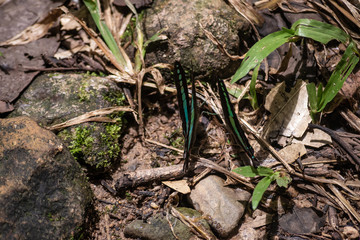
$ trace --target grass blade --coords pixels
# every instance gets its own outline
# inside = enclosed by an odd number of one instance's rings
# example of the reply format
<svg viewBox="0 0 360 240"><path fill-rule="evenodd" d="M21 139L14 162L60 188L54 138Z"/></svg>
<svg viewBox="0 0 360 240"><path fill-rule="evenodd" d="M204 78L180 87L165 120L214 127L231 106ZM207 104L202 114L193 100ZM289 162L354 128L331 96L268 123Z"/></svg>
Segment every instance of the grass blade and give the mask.
<svg viewBox="0 0 360 240"><path fill-rule="evenodd" d="M295 35L302 37L310 38L319 42L326 44L330 41L335 39L345 44L349 41L349 37L344 31L337 27L330 24L311 19L300 19L293 24L291 29L295 31Z"/></svg>
<svg viewBox="0 0 360 240"><path fill-rule="evenodd" d="M98 2L95 0L84 0L84 3L88 9L95 23L103 38L110 50L113 54L115 58L118 62L120 64L124 67L125 70L129 70L125 58L123 57L117 44L111 33L110 29L107 26L103 20L101 20L101 16L100 7L98 6Z"/></svg>
<svg viewBox="0 0 360 240"><path fill-rule="evenodd" d="M258 105L256 91L255 85L256 87L256 82L260 66L260 64L258 64L255 68L252 75L250 86L249 92L251 96L251 104L254 110L258 109Z"/></svg>
<svg viewBox="0 0 360 240"><path fill-rule="evenodd" d="M322 100L318 107L318 112L322 111L325 107L336 95L342 87L344 82L355 67L359 60L359 58L356 53L356 48L353 42L351 42L345 51L340 61L336 67L329 80L322 94L323 96Z"/></svg>
<svg viewBox="0 0 360 240"><path fill-rule="evenodd" d="M293 31L288 29L283 29L283 30L276 32L270 34L265 37L253 45L246 55L242 62L240 67L236 72L232 78L231 83L233 83L237 81L243 77L252 69L262 62L269 54L279 47L290 40L288 39L294 36Z"/></svg>

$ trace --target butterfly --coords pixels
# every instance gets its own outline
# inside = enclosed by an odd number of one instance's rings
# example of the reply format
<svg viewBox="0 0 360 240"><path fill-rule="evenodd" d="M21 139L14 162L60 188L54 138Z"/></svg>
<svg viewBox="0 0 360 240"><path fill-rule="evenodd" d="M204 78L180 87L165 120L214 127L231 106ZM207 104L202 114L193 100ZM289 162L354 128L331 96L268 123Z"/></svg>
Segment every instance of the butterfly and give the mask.
<svg viewBox="0 0 360 240"><path fill-rule="evenodd" d="M185 173L188 169L190 160L191 149L194 144L196 136L196 128L198 120L198 116L196 95L195 82L192 77L192 96L190 101L188 91L187 82L185 72L180 63L177 60L174 64L174 79L177 91L177 98L182 122L183 134L185 139L184 156L183 154L184 162L183 170Z"/></svg>
<svg viewBox="0 0 360 240"><path fill-rule="evenodd" d="M228 92L224 83L222 79L218 79L218 89L224 116L226 124L231 133L234 135L234 139L236 143L242 147L247 155L250 159L252 164L253 161L257 161L254 155L254 151L247 139L236 115L232 104L230 100Z"/></svg>

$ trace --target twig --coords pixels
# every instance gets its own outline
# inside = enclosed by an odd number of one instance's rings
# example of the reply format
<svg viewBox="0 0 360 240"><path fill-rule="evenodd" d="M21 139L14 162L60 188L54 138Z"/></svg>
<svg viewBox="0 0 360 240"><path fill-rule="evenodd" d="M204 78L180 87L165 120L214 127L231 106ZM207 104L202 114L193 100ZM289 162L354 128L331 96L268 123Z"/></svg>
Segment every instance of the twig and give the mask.
<svg viewBox="0 0 360 240"><path fill-rule="evenodd" d="M185 216L176 209L177 208L171 207L171 214L178 218L179 219L186 225L193 230L194 233L199 237L209 240L214 240L215 238L202 229L201 225L199 226L196 224L195 224L193 220L188 217Z"/></svg>
<svg viewBox="0 0 360 240"><path fill-rule="evenodd" d="M356 155L355 155L351 149L351 147L337 135L334 131L330 129L319 125L313 124L309 124L308 127L313 128L317 128L329 134L333 140L337 142L339 145L341 147L349 154L356 163L360 166L360 158Z"/></svg>

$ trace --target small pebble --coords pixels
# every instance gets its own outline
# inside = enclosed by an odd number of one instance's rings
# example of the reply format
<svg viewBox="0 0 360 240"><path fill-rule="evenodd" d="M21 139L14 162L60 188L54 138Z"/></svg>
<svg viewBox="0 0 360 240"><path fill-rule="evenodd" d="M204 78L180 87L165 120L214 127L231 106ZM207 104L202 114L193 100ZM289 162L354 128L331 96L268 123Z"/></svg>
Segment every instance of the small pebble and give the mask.
<svg viewBox="0 0 360 240"><path fill-rule="evenodd" d="M151 202L150 204L151 208L155 209L159 209L159 207L155 202Z"/></svg>

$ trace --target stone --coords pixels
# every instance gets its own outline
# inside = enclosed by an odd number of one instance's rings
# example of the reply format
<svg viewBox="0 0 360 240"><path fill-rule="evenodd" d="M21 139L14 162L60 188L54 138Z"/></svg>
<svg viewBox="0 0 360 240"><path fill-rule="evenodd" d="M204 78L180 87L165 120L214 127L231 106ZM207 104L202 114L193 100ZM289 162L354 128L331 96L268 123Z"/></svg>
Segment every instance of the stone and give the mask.
<svg viewBox="0 0 360 240"><path fill-rule="evenodd" d="M87 217L87 211L91 207L93 195L79 164L75 161L61 140L53 133L38 126L36 122L26 117L16 117L18 118L0 119L0 235L0 239L69 239L79 235Z"/></svg>
<svg viewBox="0 0 360 240"><path fill-rule="evenodd" d="M29 116L34 119L42 126L49 126L63 122L91 111L122 104L124 101L124 95L114 82L102 77L92 76L88 74L66 74L55 73L42 75L36 78L15 104L15 110L9 117L20 116ZM113 116L117 119L116 123L87 122L61 130L57 134L66 144L74 158L92 170L93 173L98 172L102 172L110 168L112 164L119 160L121 149L119 141L123 124L122 119L122 113L118 113Z"/></svg>
<svg viewBox="0 0 360 240"><path fill-rule="evenodd" d="M196 76L200 74L207 77L214 75L224 78L233 75L238 67L240 66L239 61L231 61L229 57L220 52L216 45L211 42L205 35L200 26L209 31L223 44L228 52L233 55L241 55L245 52L240 53L240 47L243 40L249 37L250 24L237 12L230 6L221 0L155 0L151 9L147 9L145 15L145 25L144 30L148 39L161 29L165 29L162 34L167 36L168 40L149 45L147 52L146 61L150 66L157 62L169 63L171 64L176 60L180 61L185 68L193 70Z"/></svg>
<svg viewBox="0 0 360 240"><path fill-rule="evenodd" d="M132 222L126 226L124 231L125 235L130 237L137 238L152 240L176 240L169 226L169 223L164 214L159 213L152 217L146 222L140 220L136 220ZM168 218L172 225L175 233L179 240L183 240L194 239L195 235L191 231L189 227L188 227L178 219L173 216L169 213ZM207 231L208 235L215 239L215 237L212 233L208 224L205 219L201 219L201 214L193 209L187 208L176 208L179 212L186 216L190 218L196 219Z"/></svg>
<svg viewBox="0 0 360 240"><path fill-rule="evenodd" d="M195 209L202 213L209 219L208 222L219 235L220 237L224 238L233 232L238 226L240 220L244 213L247 204L251 195L250 193L239 188L234 189L234 188L224 186L224 180L216 175L211 175L198 182L190 194L189 198Z"/></svg>
<svg viewBox="0 0 360 240"><path fill-rule="evenodd" d="M295 206L292 211L282 216L279 220L279 224L282 229L289 233L294 234L309 234L319 232L321 227L325 224L325 216L320 216L311 208L300 208Z"/></svg>

